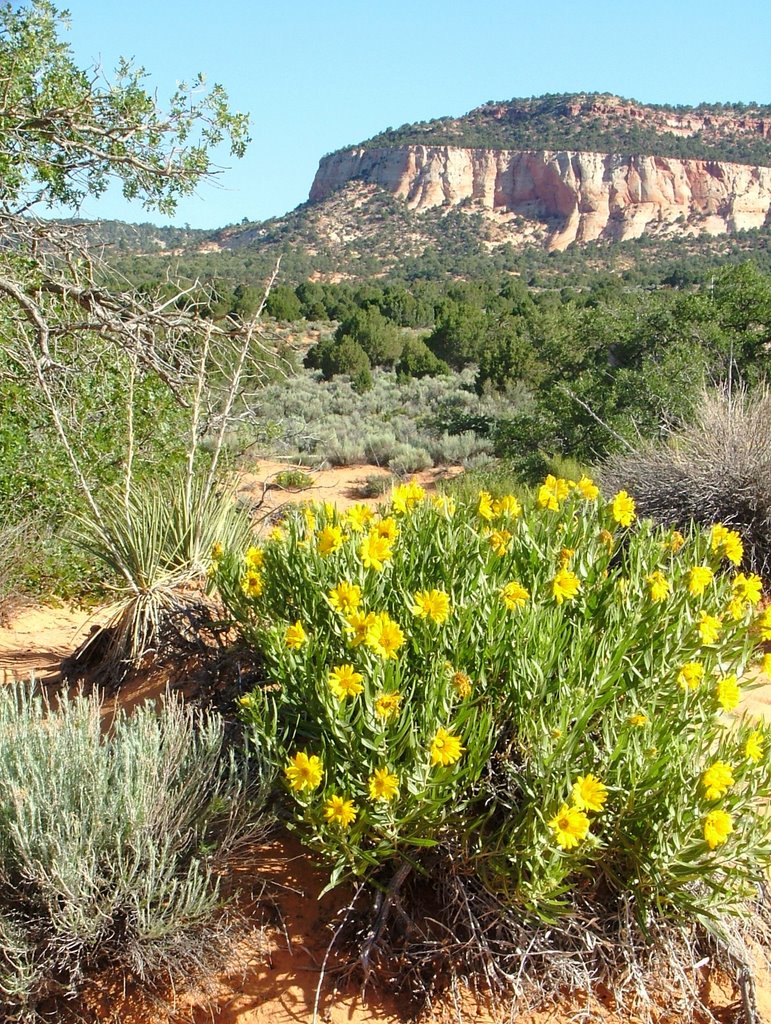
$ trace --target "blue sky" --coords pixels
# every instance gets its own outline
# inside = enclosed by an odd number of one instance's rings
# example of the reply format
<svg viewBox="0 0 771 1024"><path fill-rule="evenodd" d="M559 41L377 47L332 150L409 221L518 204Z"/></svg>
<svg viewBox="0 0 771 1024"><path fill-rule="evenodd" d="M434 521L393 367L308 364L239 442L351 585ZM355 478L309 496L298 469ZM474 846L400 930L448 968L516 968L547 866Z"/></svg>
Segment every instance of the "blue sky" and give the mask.
<svg viewBox="0 0 771 1024"><path fill-rule="evenodd" d="M321 155L346 145L356 143L389 126L465 112L489 100L573 91L611 92L643 101L694 104L703 100L771 103L771 4L763 0L742 3L642 0L635 3L497 0L469 3L426 0L380 2L282 0L207 0L70 0L71 28L66 37L81 67L99 63L109 72L120 56L133 58L151 74L148 83L165 100L178 82L202 71L227 88L233 108L251 113L253 140L243 160L232 162L224 152L217 162L231 165L213 186L200 186L197 196L181 201L173 223L209 228L282 214L305 200ZM85 204L82 215L168 223L171 219L146 213L140 204L126 204L118 194Z"/></svg>

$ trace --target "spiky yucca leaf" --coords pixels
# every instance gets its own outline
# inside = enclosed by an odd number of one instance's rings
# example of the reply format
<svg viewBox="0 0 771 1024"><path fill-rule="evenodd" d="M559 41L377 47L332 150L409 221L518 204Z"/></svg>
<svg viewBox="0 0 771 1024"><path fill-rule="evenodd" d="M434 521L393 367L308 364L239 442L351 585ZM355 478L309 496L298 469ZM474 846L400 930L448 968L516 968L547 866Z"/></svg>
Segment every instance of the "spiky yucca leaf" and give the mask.
<svg viewBox="0 0 771 1024"><path fill-rule="evenodd" d="M153 646L167 617L189 604L191 588L205 579L215 544L243 543L251 530L247 514L235 504L233 486L212 489L201 474L189 479L176 475L157 481L145 481L136 485L128 497L116 492L108 492L100 504L100 521L94 515L81 518L77 541L117 578L115 606L105 627L89 639L91 645L104 639L105 630L110 633L103 661L103 669L118 672L138 663Z"/></svg>

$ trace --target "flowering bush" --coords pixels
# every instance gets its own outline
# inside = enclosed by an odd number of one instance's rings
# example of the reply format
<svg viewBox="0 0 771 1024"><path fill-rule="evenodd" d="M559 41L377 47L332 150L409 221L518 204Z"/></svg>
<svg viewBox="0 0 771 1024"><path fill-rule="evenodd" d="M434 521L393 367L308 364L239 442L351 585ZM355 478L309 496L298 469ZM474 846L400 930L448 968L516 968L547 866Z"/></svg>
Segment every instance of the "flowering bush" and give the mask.
<svg viewBox="0 0 771 1024"><path fill-rule="evenodd" d="M740 538L722 525L685 536L637 520L634 500L623 491L605 502L587 477L575 482L549 477L526 508L512 495L495 498L485 491L456 507L452 497L429 497L414 483L395 488L389 505L376 514L363 505L344 512L320 505L291 514L260 548L222 554L214 572L224 601L245 639L261 652L268 668L265 685L242 697L243 715L276 761L295 825L309 845L332 862L332 884L348 873L373 878L394 874L405 862L417 871L442 848L502 902L548 922L560 918L578 896L630 900L642 925L653 913L680 920L738 908L769 863L768 823L761 806L771 789L766 729L725 714L736 707L762 640L771 638L771 615L757 615L761 580L735 571L742 558Z"/></svg>

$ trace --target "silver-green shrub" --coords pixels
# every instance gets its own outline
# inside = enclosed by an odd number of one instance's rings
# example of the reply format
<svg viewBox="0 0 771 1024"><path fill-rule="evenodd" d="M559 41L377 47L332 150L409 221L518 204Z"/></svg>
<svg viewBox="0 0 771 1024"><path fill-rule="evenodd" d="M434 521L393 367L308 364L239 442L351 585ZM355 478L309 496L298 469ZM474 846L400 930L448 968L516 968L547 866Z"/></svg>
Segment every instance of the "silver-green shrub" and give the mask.
<svg viewBox="0 0 771 1024"><path fill-rule="evenodd" d="M405 474L424 466L464 462L492 450L490 438L474 433L471 426L449 432L448 423L481 423L513 412L511 396L477 395L474 389L474 370L448 376L402 379L392 372L376 369L373 373L373 388L358 395L346 379L320 380L314 372L304 371L287 382L268 385L261 394L260 408L244 426L241 444L253 452L253 443L271 454L296 459L312 467L326 461L339 466L366 461ZM405 460L404 445L424 451L417 461L411 452ZM269 420L261 410L269 410Z"/></svg>
<svg viewBox="0 0 771 1024"><path fill-rule="evenodd" d="M85 972L106 963L146 980L158 974L188 974L211 959L226 934L220 878L230 850L265 829L261 769L241 767L225 748L223 723L219 716L191 711L170 698L160 712L149 706L140 707L129 717L120 711L106 733L97 697L61 697L53 709L26 684L0 688L0 990L6 1014L33 1020L39 1000L60 992L75 992Z"/></svg>

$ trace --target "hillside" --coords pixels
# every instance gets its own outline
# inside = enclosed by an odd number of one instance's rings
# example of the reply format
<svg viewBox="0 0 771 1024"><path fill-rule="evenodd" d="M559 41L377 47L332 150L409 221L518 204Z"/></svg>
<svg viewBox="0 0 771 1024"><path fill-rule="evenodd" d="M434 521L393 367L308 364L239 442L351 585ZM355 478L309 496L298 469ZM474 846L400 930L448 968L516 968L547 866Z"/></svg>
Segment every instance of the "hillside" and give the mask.
<svg viewBox="0 0 771 1024"><path fill-rule="evenodd" d="M587 266L617 272L620 268L645 278L655 267L655 277L682 274L682 265L699 259L708 265L751 256L766 265L771 220L771 106L716 104L689 108L644 105L612 96L581 94L484 104L464 116L390 129L358 145L323 157L310 190L309 201L282 217L205 232L133 229L134 236L111 227L105 240L113 253L121 253L120 269L134 280L151 280L168 269L187 277L253 283L265 278L278 255L282 255L282 278L293 284L310 277L326 280L455 275L473 277L493 270L554 276L558 267L574 278ZM564 252L565 259L557 263L547 257Z"/></svg>

